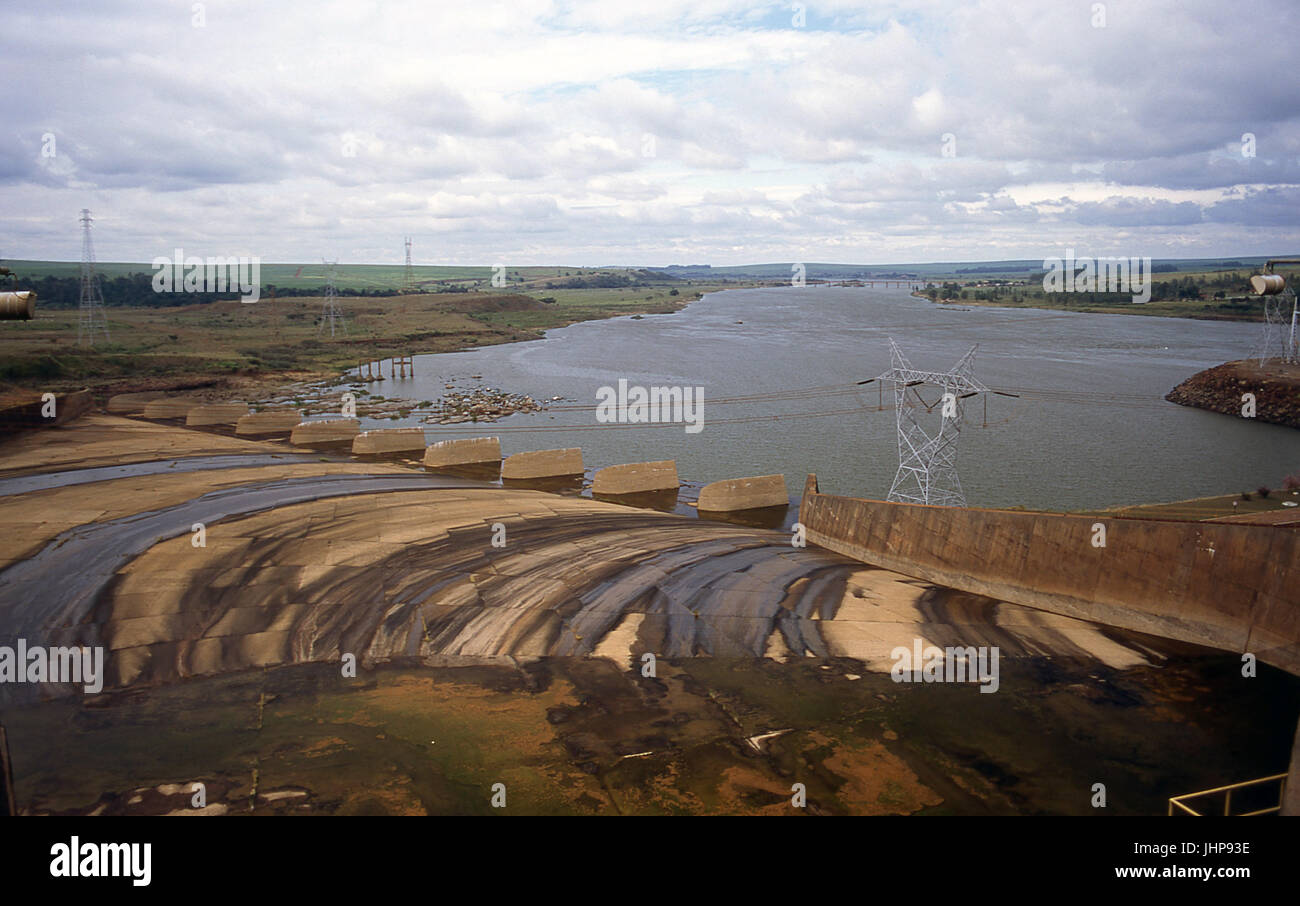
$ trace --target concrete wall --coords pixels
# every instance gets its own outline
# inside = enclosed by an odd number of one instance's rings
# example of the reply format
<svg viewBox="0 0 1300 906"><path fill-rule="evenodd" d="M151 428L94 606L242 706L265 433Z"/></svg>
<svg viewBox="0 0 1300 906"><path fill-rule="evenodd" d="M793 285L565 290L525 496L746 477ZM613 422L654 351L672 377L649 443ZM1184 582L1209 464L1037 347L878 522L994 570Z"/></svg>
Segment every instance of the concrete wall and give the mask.
<svg viewBox="0 0 1300 906"><path fill-rule="evenodd" d="M499 439L494 437L456 439L438 442L430 445L426 448L423 464L428 468L435 468L501 462L501 452Z"/></svg>
<svg viewBox="0 0 1300 906"><path fill-rule="evenodd" d="M1012 511L934 507L817 494L816 476L809 476L799 514L810 542L874 565L943 585L1060 614L1228 650L1253 653L1260 660L1300 675L1300 532L1292 528L1255 525L1106 518ZM1094 546L1096 524L1104 525L1106 547Z"/></svg>
<svg viewBox="0 0 1300 906"><path fill-rule="evenodd" d="M580 447L563 449L521 452L507 457L502 464L501 478L511 480L520 480L581 475L584 470Z"/></svg>
<svg viewBox="0 0 1300 906"><path fill-rule="evenodd" d="M252 414L248 404L241 402L216 403L195 405L188 410L186 416L186 426L235 425L242 417Z"/></svg>
<svg viewBox="0 0 1300 906"><path fill-rule="evenodd" d="M189 410L198 403L187 398L166 397L149 401L145 405L142 413L144 418L156 419L185 418Z"/></svg>
<svg viewBox="0 0 1300 906"><path fill-rule="evenodd" d="M236 424L235 435L250 436L290 433L302 420L301 414L293 410L274 410L255 413L241 417Z"/></svg>
<svg viewBox="0 0 1300 906"><path fill-rule="evenodd" d="M599 470L593 475L592 494L616 495L671 490L675 491L680 487L674 460L615 465Z"/></svg>
<svg viewBox="0 0 1300 906"><path fill-rule="evenodd" d="M307 446L320 445L352 444L353 438L360 432L360 419L342 418L302 422L291 431L290 444Z"/></svg>
<svg viewBox="0 0 1300 906"><path fill-rule="evenodd" d="M142 412L148 402L166 397L167 393L163 391L144 391L131 393L117 394L107 400L105 410L111 414L136 414Z"/></svg>
<svg viewBox="0 0 1300 906"><path fill-rule="evenodd" d="M54 395L54 416L47 417L48 406L43 394L34 391L22 393L18 402L0 408L0 429L18 429L34 427L48 427L68 422L91 410L94 405L93 395L89 389Z"/></svg>
<svg viewBox="0 0 1300 906"><path fill-rule="evenodd" d="M701 489L697 503L700 511L725 512L747 509L788 506L789 502L784 476L779 474L717 481L706 485Z"/></svg>
<svg viewBox="0 0 1300 906"><path fill-rule="evenodd" d="M413 452L424 452L426 444L425 431L420 427L409 427L392 429L376 429L360 433L353 439L352 452L359 455L378 455L390 453Z"/></svg>

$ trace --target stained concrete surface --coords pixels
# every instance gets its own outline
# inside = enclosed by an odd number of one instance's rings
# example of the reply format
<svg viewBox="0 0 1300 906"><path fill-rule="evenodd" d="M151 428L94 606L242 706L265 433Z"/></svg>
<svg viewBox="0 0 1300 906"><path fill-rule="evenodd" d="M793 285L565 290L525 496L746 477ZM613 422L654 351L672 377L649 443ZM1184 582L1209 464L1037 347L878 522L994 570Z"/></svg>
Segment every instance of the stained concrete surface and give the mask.
<svg viewBox="0 0 1300 906"><path fill-rule="evenodd" d="M1293 723L1300 701L1295 679L1265 667L1254 683L1234 682L1231 659L1189 646L947 589L814 548L792 548L789 533L714 523L591 500L438 477L408 466L286 456L291 447L99 416L59 429L45 467L65 477L45 488L3 482L31 471L47 438L30 433L0 446L0 531L17 540L0 563L0 635L44 643L106 646L106 692L90 697L58 686L12 692L0 711L15 749L20 798L28 812L112 813L184 809L176 784L210 780L225 811L486 812L488 777L509 777L519 811L573 813L1089 813L1090 776L1111 782L1116 812L1163 812L1163 797L1278 770L1292 742L1260 723L1265 714ZM1003 655L1000 693L986 696L973 684L899 684L890 679L891 651L918 638L935 645L997 645ZM235 456L214 468L112 475L103 462L166 462L178 451L191 458ZM795 779L809 787L810 810L790 807ZM92 482L66 480L81 464L96 470ZM344 655L357 658L358 677L343 675ZM657 676L642 676L647 653L656 658ZM193 544L195 522L204 522L205 547Z"/></svg>

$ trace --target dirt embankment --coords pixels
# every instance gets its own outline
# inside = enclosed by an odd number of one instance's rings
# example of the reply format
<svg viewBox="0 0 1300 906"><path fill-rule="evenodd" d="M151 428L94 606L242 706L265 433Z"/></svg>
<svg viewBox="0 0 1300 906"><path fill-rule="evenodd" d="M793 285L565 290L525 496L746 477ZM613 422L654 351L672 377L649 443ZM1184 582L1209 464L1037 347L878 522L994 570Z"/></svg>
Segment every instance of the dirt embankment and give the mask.
<svg viewBox="0 0 1300 906"><path fill-rule="evenodd" d="M1255 361L1246 360L1230 362L1199 372L1173 389L1165 398L1172 402L1240 417L1248 413L1243 409L1250 403L1245 394L1254 394L1255 417L1261 421L1300 428L1300 366L1270 362L1262 367Z"/></svg>

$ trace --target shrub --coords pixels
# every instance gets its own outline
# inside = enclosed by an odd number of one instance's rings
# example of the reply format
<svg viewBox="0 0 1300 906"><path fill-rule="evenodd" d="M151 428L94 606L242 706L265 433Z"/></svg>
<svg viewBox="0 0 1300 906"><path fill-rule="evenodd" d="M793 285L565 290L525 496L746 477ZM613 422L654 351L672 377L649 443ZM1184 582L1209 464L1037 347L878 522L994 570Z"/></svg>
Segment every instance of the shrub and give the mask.
<svg viewBox="0 0 1300 906"><path fill-rule="evenodd" d="M1300 473L1289 475L1283 479L1283 488L1286 490L1300 490Z"/></svg>
<svg viewBox="0 0 1300 906"><path fill-rule="evenodd" d="M1261 498L1267 498L1271 491L1267 486L1260 486L1257 490L1257 492Z"/></svg>

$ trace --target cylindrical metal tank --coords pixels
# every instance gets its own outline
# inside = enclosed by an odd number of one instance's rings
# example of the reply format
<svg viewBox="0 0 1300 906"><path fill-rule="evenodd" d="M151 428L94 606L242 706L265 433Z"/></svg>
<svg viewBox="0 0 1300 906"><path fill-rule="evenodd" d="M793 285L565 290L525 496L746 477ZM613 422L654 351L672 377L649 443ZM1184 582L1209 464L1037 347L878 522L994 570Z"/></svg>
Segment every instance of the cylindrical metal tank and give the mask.
<svg viewBox="0 0 1300 906"><path fill-rule="evenodd" d="M34 317L37 294L33 291L5 291L0 293L0 320L29 320Z"/></svg>
<svg viewBox="0 0 1300 906"><path fill-rule="evenodd" d="M1250 279L1251 287L1255 293L1261 295L1270 295L1282 292L1285 287L1285 281L1283 276L1278 274L1253 275Z"/></svg>

